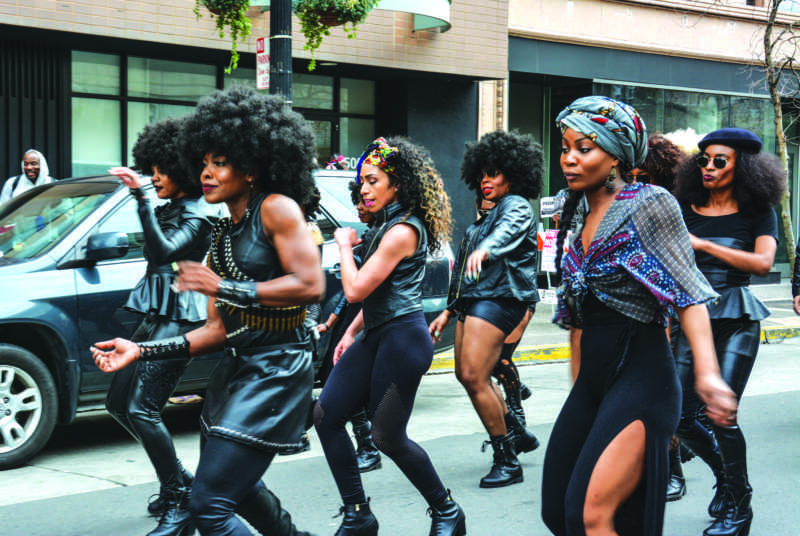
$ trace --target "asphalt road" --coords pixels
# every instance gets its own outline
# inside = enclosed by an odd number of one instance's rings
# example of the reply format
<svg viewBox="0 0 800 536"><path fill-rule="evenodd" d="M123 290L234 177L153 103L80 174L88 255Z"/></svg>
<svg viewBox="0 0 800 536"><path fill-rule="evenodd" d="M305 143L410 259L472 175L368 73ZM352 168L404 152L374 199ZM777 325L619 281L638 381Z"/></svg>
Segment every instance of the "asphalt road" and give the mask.
<svg viewBox="0 0 800 536"><path fill-rule="evenodd" d="M157 483L143 452L109 417L97 413L58 431L44 452L29 466L0 473L0 536L142 536L154 527L154 521L144 515L147 497L157 491ZM469 535L548 535L539 517L543 448L521 456L526 480L521 484L495 490L478 489L478 480L489 468L491 454L479 452L485 434L467 398L451 373L425 376L408 433L427 450L445 483L466 511ZM751 535L792 536L800 535L800 436L800 339L794 337L779 344L763 344L740 410L740 421L747 438L755 517ZM325 536L333 533L341 520L331 517L338 513L339 500L316 438L312 436L312 451L301 455L278 458L266 475L267 484L280 496L300 527ZM385 536L427 535L429 526L425 503L390 461L384 460L383 469L364 475L365 486ZM525 404L532 429L544 443L569 387L567 365L564 361L520 367L521 376L535 393ZM705 510L712 493L713 476L697 458L684 466L689 493L681 500L667 505L665 536L699 535L710 522ZM166 413L181 457L190 469L197 463L197 407L172 408Z"/></svg>

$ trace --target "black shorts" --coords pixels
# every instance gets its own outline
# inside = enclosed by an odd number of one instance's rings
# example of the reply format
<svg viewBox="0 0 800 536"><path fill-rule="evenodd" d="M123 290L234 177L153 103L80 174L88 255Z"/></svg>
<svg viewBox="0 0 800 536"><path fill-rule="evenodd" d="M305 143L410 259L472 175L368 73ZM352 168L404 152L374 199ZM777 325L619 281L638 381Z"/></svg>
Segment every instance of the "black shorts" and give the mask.
<svg viewBox="0 0 800 536"><path fill-rule="evenodd" d="M524 317L530 305L512 298L492 298L490 299L471 299L463 300L460 314L458 320L463 322L467 316L476 317L488 322L502 331L507 337L518 326Z"/></svg>

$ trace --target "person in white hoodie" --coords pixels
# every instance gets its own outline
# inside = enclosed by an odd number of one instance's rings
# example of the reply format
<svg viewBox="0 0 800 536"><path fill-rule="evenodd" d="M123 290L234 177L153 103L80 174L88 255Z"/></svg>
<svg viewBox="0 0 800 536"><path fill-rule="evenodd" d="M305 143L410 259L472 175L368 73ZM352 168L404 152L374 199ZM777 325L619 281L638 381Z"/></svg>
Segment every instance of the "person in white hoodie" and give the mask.
<svg viewBox="0 0 800 536"><path fill-rule="evenodd" d="M49 169L44 155L40 152L34 149L30 149L24 153L21 163L22 174L11 177L6 181L0 193L0 203L3 203L19 195L25 191L33 187L53 182L55 179L49 176Z"/></svg>

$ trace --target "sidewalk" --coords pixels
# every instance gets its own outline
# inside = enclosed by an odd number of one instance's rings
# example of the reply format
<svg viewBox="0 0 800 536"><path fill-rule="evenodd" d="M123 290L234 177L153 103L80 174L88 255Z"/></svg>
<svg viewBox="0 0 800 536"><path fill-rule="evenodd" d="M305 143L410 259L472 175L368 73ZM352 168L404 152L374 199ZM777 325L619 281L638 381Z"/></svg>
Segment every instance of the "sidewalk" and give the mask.
<svg viewBox="0 0 800 536"><path fill-rule="evenodd" d="M570 356L567 337L568 332L551 323L555 307L554 305L540 303L534 316L527 328L513 357L515 364L532 364L550 361L568 360ZM761 343L777 343L787 338L800 337L800 317L795 314L792 308L791 283L789 279L783 279L780 284L757 285L750 286L754 293L770 310L772 315L761 323ZM435 354L429 373L439 373L450 372L454 369L453 350Z"/></svg>

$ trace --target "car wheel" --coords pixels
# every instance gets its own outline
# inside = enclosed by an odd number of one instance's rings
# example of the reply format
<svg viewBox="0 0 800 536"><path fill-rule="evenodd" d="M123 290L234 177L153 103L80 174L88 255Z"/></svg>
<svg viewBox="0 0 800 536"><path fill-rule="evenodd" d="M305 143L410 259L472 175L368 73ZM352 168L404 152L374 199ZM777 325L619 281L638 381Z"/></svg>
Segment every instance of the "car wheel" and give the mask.
<svg viewBox="0 0 800 536"><path fill-rule="evenodd" d="M34 354L20 347L0 343L0 469L7 469L24 464L39 452L50 438L56 422L57 404L57 391L50 371Z"/></svg>

